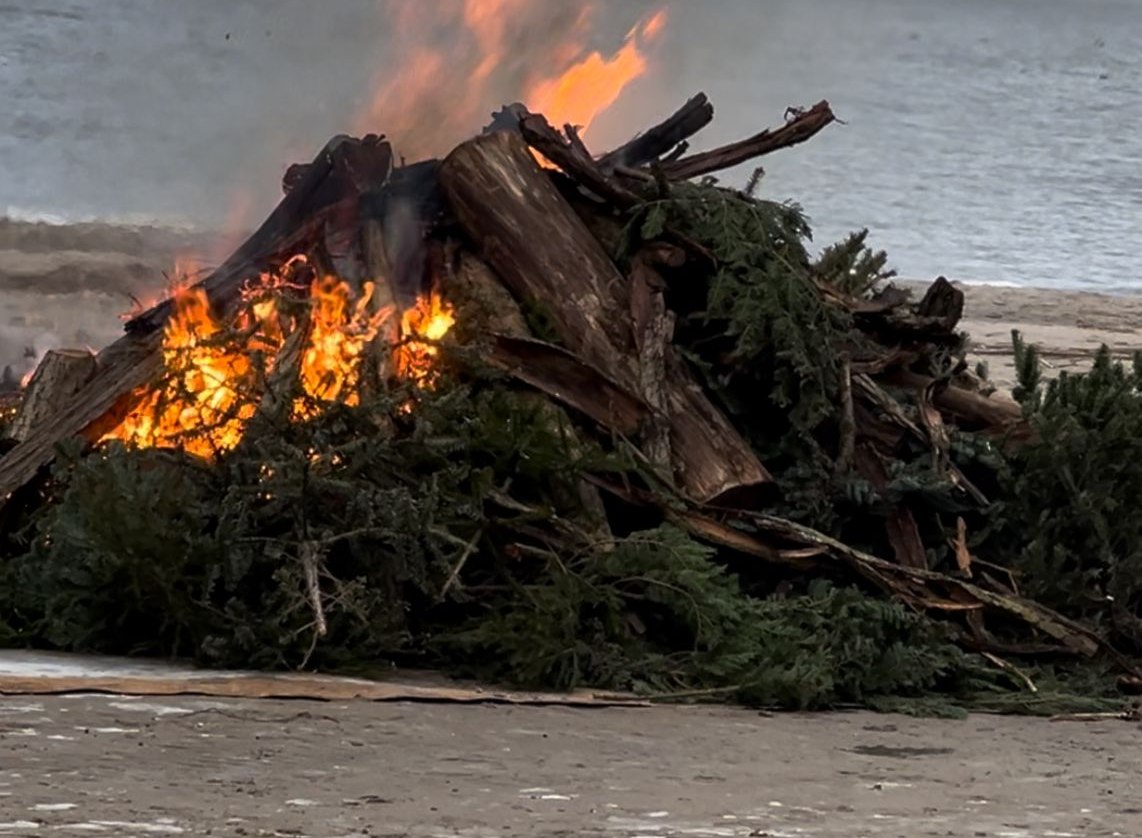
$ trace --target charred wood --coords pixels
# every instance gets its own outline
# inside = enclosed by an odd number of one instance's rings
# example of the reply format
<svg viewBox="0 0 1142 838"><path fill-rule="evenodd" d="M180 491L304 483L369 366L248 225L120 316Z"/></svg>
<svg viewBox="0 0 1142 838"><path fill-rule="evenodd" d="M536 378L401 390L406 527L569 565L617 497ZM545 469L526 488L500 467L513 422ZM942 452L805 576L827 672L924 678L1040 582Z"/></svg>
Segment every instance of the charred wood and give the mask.
<svg viewBox="0 0 1142 838"><path fill-rule="evenodd" d="M598 165L606 173L620 166L636 168L656 161L664 155L672 154L687 140L701 130L713 120L714 110L705 93L699 93L688 101L677 111L661 123L636 136L626 143L599 158Z"/></svg>
<svg viewBox="0 0 1142 838"><path fill-rule="evenodd" d="M20 441L27 439L41 422L48 421L58 411L95 375L97 369L96 356L87 350L48 350L30 379L21 404L10 428L10 437Z"/></svg>
<svg viewBox="0 0 1142 838"><path fill-rule="evenodd" d="M277 269L285 260L313 245L326 231L326 223L359 206L361 195L383 185L376 180L388 177L392 160L389 145L376 139L368 144L342 135L330 141L262 226L218 269L198 285L204 289L216 313L224 318L234 314L243 285L263 271ZM32 432L0 461L0 499L19 488L53 459L57 442L78 436L94 441L117 426L136 404L138 390L156 380L163 372L162 343L164 326L174 311L173 300L167 299L128 322L125 335L99 353L96 374L49 417L38 423Z"/></svg>

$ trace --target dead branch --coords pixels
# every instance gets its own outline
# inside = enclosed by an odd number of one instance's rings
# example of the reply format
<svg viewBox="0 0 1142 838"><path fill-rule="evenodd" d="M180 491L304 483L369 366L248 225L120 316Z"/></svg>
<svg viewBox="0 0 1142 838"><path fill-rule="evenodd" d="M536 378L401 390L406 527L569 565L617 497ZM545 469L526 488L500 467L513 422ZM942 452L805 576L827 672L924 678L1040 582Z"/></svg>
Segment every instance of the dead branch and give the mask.
<svg viewBox="0 0 1142 838"><path fill-rule="evenodd" d="M684 104L681 108L661 123L636 136L626 143L599 158L598 163L600 169L605 172L615 171L620 166L633 168L645 165L671 152L711 122L714 115L713 107L704 93L699 93Z"/></svg>
<svg viewBox="0 0 1142 838"><path fill-rule="evenodd" d="M827 101L823 100L806 110L798 112L783 127L764 131L747 139L709 151L687 156L673 162L661 164L661 170L666 177L673 180L686 180L730 168L760 156L807 141L836 119Z"/></svg>

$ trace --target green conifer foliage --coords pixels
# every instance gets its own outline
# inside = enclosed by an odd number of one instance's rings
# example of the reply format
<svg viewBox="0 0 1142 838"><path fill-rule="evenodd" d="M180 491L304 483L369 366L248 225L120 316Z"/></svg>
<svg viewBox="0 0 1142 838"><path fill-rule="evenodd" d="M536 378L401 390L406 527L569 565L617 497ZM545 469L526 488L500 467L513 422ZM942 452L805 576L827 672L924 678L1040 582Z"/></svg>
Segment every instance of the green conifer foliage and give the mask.
<svg viewBox="0 0 1142 838"><path fill-rule="evenodd" d="M1101 347L1089 372L1077 374L1065 372L1047 383L1042 379L1037 351L1013 335L1020 382L1017 392L1031 418L1037 439L1012 449L1005 464L1001 507L996 511L997 533L988 545L1006 558L1018 572L1023 593L1074 617L1087 620L1136 653L1142 652L1142 520L1132 512L1137 498L1142 496L1142 375L1137 358L1132 369L1112 359L1108 347Z"/></svg>
<svg viewBox="0 0 1142 838"><path fill-rule="evenodd" d="M209 462L168 450L130 450L117 443L61 450L51 477L28 489L41 502L16 538L8 520L0 560L0 641L73 650L179 656L219 667L363 669L395 660L537 688L593 686L673 696L729 698L757 705L809 709L843 704L946 713L970 704L1004 711L1039 712L1064 708L1077 690L1101 708L1108 690L1103 664L1026 670L1046 682L1035 702L1021 679L964 651L951 622L918 614L833 562L798 570L714 549L668 523L665 508L633 509L610 498L610 532L585 498L594 490L587 475L649 492L663 487L644 473L627 440L608 438L533 392L524 392L478 362L479 320L461 314L472 344L444 347L436 389L366 387L359 405L330 407L306 422L289 421L270 408L250 420L241 445ZM1009 570L1021 593L1065 613L1142 654L1142 519L1129 513L1142 488L1142 376L1100 353L1091 372L1043 384L1036 351L1014 335L1020 398L1038 436L1017 446L947 426L946 453L905 434L885 461L886 478L875 487L852 466L838 467L847 363L871 348L853 313L832 298L866 298L893 274L862 230L812 259L809 224L799 209L708 184L661 186L631 216L616 245L628 255L647 240L679 235L707 249L710 259L689 259L686 275L668 276L667 302L678 318L674 344L774 477L780 492L765 511L811 526L865 552L888 557L885 522L903 504L912 512L930 568L956 569L951 545L960 516L966 519L970 553L1001 577ZM919 394L900 392L896 425L921 422ZM984 509L955 486L948 465L957 466L992 502ZM935 377L951 377L959 345L926 355ZM535 307L525 312L531 328L546 338L551 318ZM288 406L297 392L270 393Z"/></svg>

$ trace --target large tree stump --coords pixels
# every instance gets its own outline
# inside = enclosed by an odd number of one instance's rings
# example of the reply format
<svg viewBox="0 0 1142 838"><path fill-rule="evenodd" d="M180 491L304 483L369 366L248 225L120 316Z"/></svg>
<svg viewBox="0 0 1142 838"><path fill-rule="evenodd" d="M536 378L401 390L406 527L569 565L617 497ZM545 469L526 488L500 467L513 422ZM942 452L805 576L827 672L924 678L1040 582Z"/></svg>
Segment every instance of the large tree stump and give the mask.
<svg viewBox="0 0 1142 838"><path fill-rule="evenodd" d="M550 321L564 347L632 393L640 394L639 358L631 321L629 283L534 159L522 137L512 132L493 132L465 142L446 158L440 170L441 185L461 226L482 252L483 257L525 309L539 312ZM663 387L670 412L669 423L673 472L678 485L689 497L702 503L729 500L729 496L772 480L746 441L710 401L671 345L664 350L668 375Z"/></svg>

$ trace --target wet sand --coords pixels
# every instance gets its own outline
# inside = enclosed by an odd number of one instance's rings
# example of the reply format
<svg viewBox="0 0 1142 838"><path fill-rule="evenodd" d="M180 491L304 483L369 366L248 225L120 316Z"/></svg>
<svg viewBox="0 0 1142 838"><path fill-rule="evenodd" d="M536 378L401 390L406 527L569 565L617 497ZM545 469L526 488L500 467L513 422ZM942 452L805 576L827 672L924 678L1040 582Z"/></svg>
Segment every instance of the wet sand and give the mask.
<svg viewBox="0 0 1142 838"><path fill-rule="evenodd" d="M177 260L211 266L225 257L241 237L151 228L131 228L92 224L59 226L0 220L0 369L9 364L20 375L34 363L33 355L55 346L100 348L121 335L121 315L130 309L134 299L153 300L163 292ZM1126 358L1142 346L1142 298L1041 289L966 285L967 303L963 328L973 337L974 359L987 361L992 379L1001 389L1010 387L1015 377L1010 359L1011 331L1017 329L1043 349L1049 372L1084 369L1101 343L1107 343L1118 356Z"/></svg>
<svg viewBox="0 0 1142 838"><path fill-rule="evenodd" d="M950 721L855 713L766 715L742 709L685 707L571 709L482 705L337 703L77 696L0 698L0 835L80 834L134 835L445 836L573 836L733 838L737 836L816 836L820 838L956 836L1137 836L1142 770L1138 724L1118 721L1087 723L986 716Z"/></svg>

